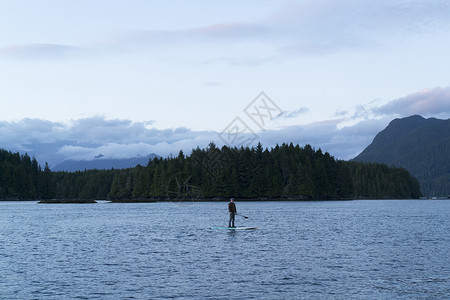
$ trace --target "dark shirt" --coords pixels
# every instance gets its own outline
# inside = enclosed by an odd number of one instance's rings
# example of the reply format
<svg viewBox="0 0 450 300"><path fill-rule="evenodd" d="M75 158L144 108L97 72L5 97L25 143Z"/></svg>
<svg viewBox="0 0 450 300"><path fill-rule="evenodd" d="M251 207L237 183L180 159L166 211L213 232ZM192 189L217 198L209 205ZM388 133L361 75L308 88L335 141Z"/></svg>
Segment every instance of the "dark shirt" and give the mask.
<svg viewBox="0 0 450 300"><path fill-rule="evenodd" d="M233 212L236 213L237 211L236 212L236 207L234 202L230 202L228 205L229 212Z"/></svg>

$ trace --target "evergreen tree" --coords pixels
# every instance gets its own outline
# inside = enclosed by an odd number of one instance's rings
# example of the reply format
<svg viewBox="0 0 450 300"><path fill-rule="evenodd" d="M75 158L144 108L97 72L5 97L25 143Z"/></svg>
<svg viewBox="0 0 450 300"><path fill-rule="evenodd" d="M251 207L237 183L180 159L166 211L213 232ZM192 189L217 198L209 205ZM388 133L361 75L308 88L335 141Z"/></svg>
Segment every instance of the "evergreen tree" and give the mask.
<svg viewBox="0 0 450 300"><path fill-rule="evenodd" d="M279 198L294 197L298 199L385 198L416 198L420 196L419 184L406 170L379 164L337 161L329 153L314 149L309 145L301 146L290 144L283 144L270 149L264 149L260 143L255 148L230 148L225 146L219 149L212 142L207 149L195 148L189 157L180 151L178 156L151 160L146 166L117 170L90 170L82 172L51 172L47 163L42 171L35 158L6 151L0 149L0 199L13 198L27 199L34 198L56 198L111 199L152 198L164 199L176 197L186 199L194 197L210 197Z"/></svg>

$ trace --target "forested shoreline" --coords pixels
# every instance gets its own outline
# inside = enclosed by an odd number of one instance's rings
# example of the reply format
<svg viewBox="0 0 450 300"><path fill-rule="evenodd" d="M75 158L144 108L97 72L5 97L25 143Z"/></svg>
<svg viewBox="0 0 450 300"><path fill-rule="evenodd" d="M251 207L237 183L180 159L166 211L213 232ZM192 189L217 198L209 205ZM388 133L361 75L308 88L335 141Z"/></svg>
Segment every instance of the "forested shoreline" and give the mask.
<svg viewBox="0 0 450 300"><path fill-rule="evenodd" d="M6 200L11 199L25 200L30 199L105 199L116 201L183 201L218 200L230 197L260 200L276 199L285 200L343 199L367 198L374 199L392 198L396 199L417 198L421 196L418 181L402 168L389 167L383 164L354 162L336 160L329 154L313 148L308 144L303 147L284 144L268 149L260 145L250 148L230 148L225 146L219 149L212 142L207 149L194 149L189 157L180 152L177 156L150 160L146 166L115 170L88 170L80 172L52 172L46 163L43 169L33 157L0 149L0 199Z"/></svg>

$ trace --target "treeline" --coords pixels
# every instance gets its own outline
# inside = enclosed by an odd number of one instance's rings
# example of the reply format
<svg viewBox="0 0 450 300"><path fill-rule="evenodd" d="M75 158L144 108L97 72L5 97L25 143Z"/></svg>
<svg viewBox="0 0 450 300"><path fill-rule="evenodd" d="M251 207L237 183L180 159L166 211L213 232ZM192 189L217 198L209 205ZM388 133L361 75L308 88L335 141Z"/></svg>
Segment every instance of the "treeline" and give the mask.
<svg viewBox="0 0 450 300"><path fill-rule="evenodd" d="M0 150L0 199L33 199L48 198L50 194L50 191L54 184L54 176L46 163L43 170L35 158L31 159L29 155L26 154L22 155L1 149Z"/></svg>
<svg viewBox="0 0 450 300"><path fill-rule="evenodd" d="M231 197L253 199L340 199L363 198L416 198L420 196L419 184L406 170L379 164L340 161L335 159L327 153L313 149L309 144L303 147L284 144L265 150L259 143L257 147L247 148L217 148L212 142L207 149L194 149L190 156L185 156L180 150L179 156L150 160L147 166L116 170L89 170L81 172L51 172L46 165L43 171L35 160L23 155L2 151L0 161L0 198L17 197L21 198L62 199L98 199L127 200L192 200L226 198Z"/></svg>

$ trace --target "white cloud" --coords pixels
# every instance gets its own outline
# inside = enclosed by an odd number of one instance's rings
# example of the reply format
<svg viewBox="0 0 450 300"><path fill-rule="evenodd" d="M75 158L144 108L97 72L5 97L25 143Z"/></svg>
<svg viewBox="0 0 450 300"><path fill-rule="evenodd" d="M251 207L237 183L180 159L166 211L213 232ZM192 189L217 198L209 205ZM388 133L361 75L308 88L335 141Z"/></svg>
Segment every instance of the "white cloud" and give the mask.
<svg viewBox="0 0 450 300"><path fill-rule="evenodd" d="M270 147L284 142L298 144L302 146L306 144L310 144L317 149L320 148L324 151L328 152L335 157L339 159L352 159L371 143L376 134L384 128L385 128L391 119L386 118L380 119L373 119L361 121L355 124L342 127L338 127L347 119L335 119L322 121L305 125L290 126L279 130L271 130L261 134L260 136L262 144Z"/></svg>
<svg viewBox="0 0 450 300"><path fill-rule="evenodd" d="M371 110L375 113L381 115L396 115L407 116L417 114L424 116L441 115L439 114L450 116L450 87L441 88L439 87L429 89L425 89L419 92L414 93L398 99L393 100L386 104Z"/></svg>
<svg viewBox="0 0 450 300"><path fill-rule="evenodd" d="M103 145L96 147L86 147L80 146L66 145L60 148L57 152L57 154L61 155L68 159L75 160L93 160L94 158L105 159L118 159L141 156L142 155L154 153L155 147L156 146L140 142L142 143L123 144L113 143L107 143Z"/></svg>
<svg viewBox="0 0 450 300"><path fill-rule="evenodd" d="M280 118L294 118L302 114L309 112L309 108L305 107L302 107L298 109L293 111L284 111L277 117Z"/></svg>

